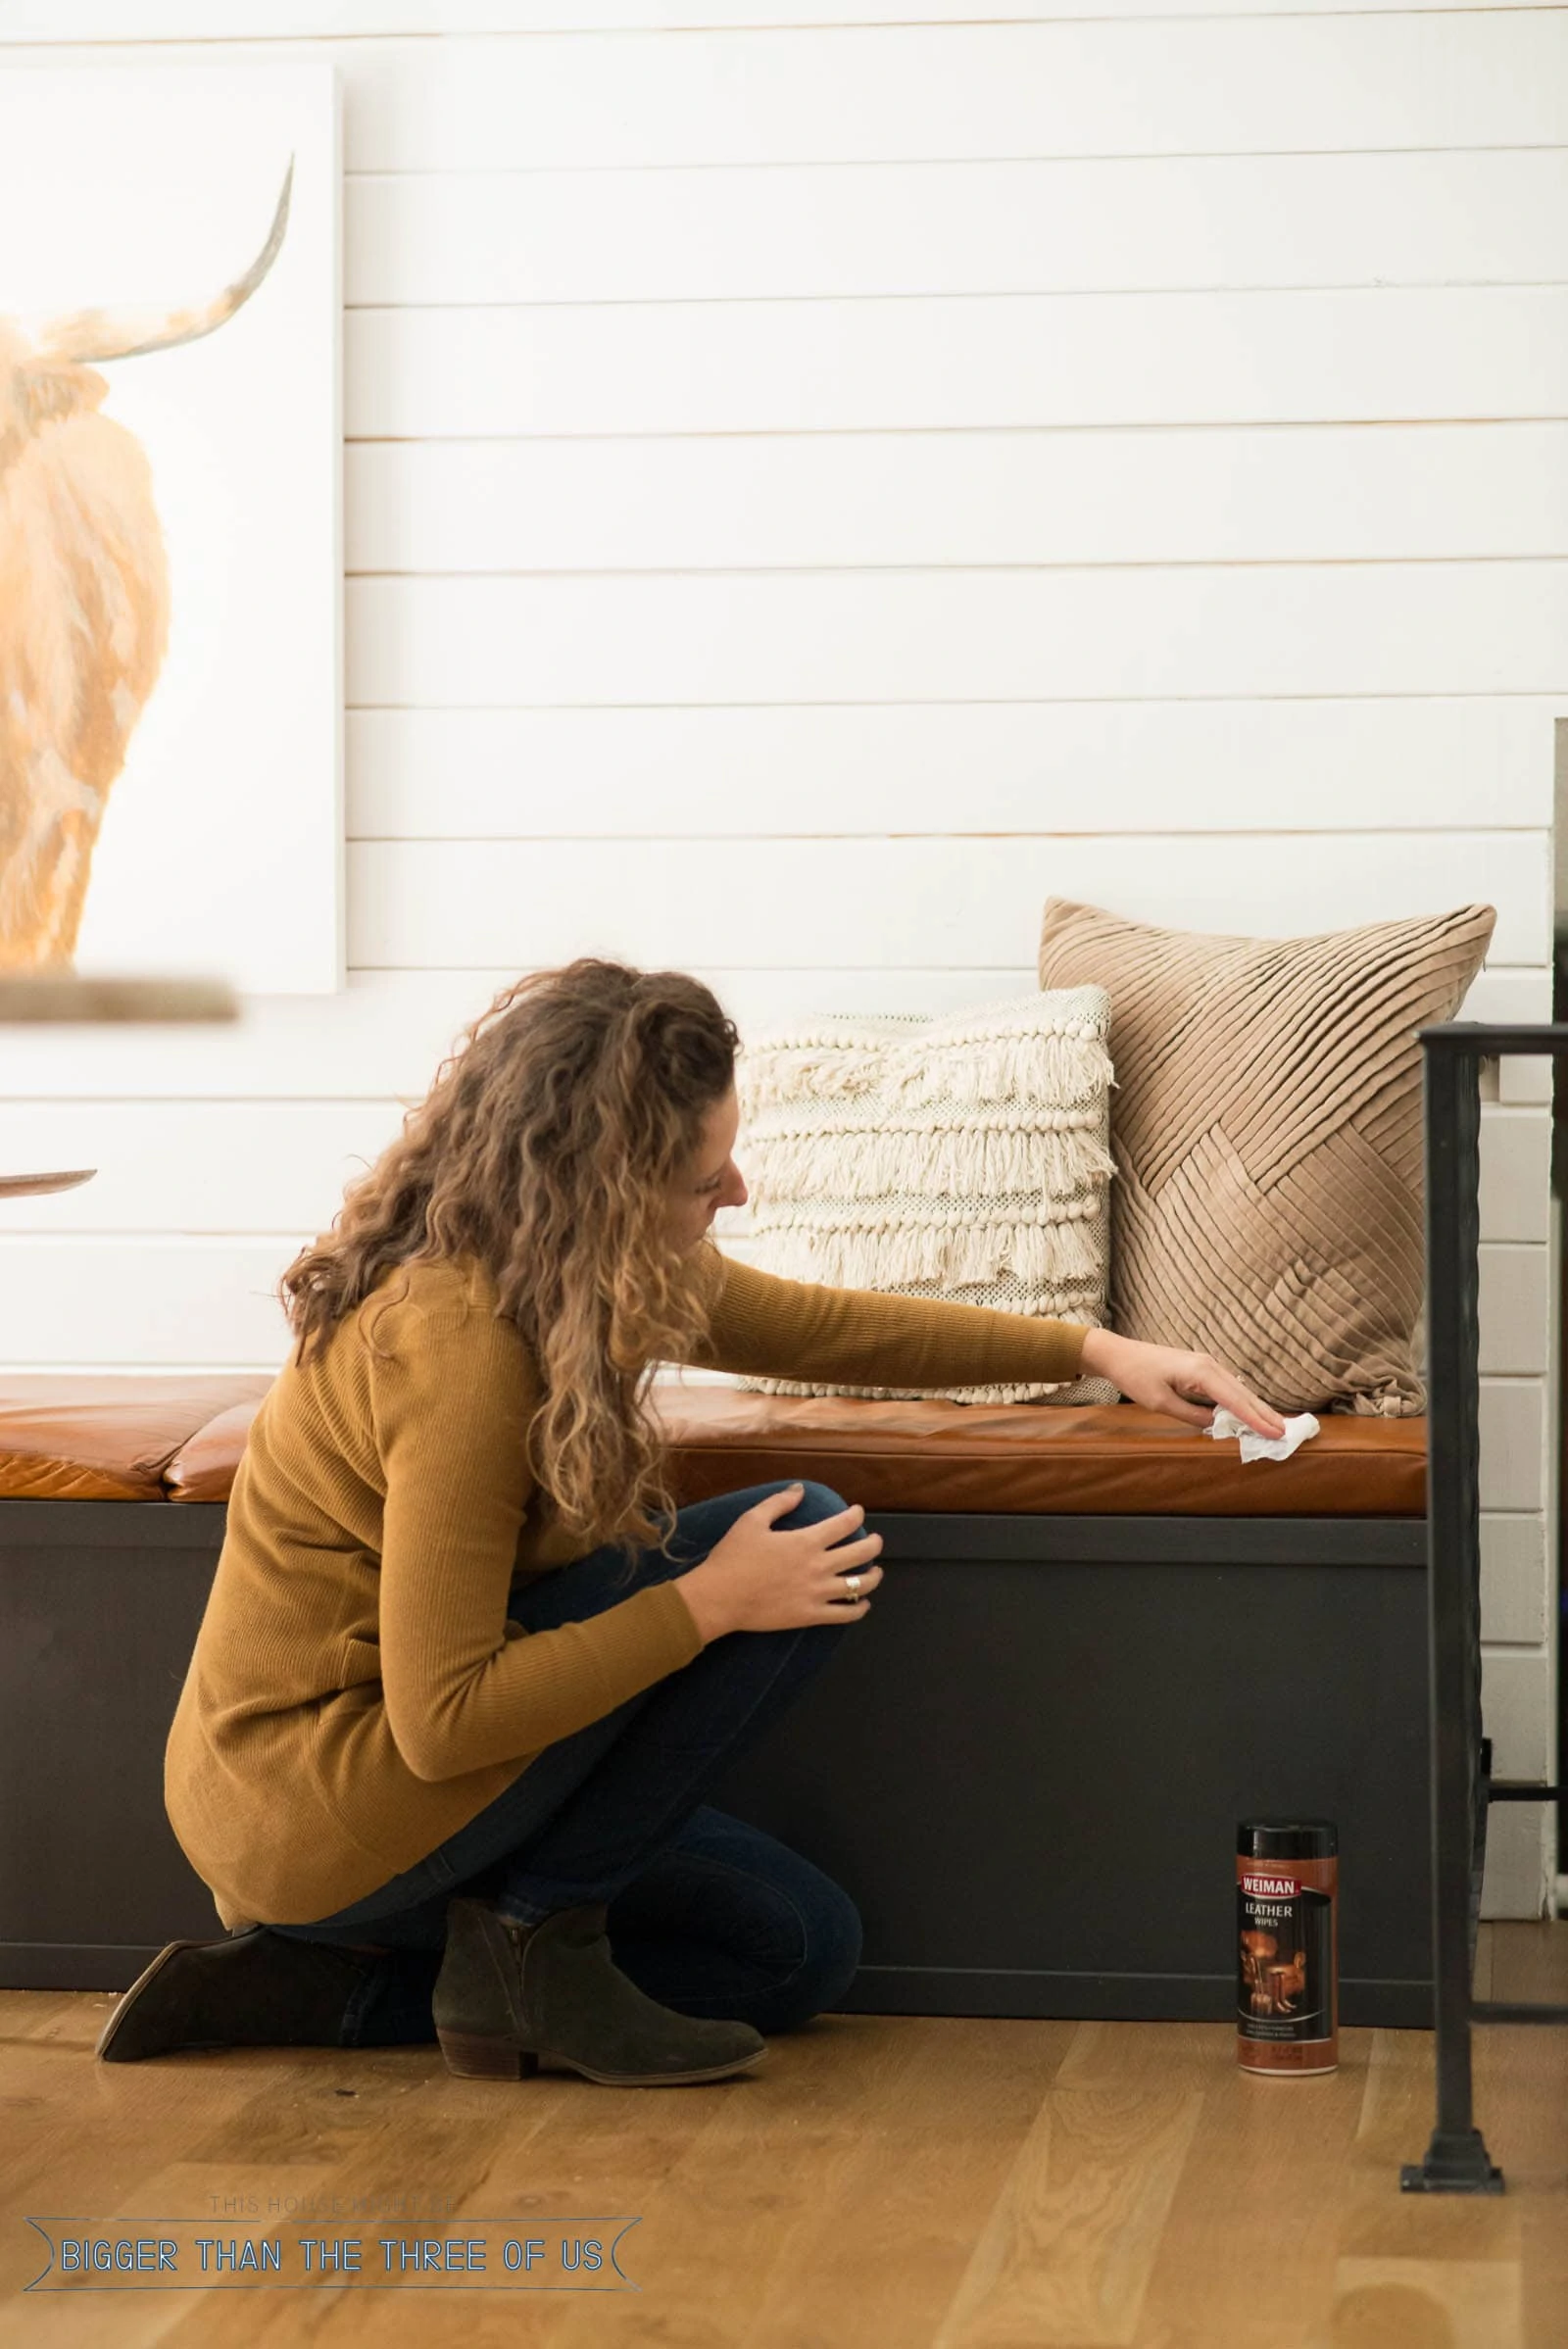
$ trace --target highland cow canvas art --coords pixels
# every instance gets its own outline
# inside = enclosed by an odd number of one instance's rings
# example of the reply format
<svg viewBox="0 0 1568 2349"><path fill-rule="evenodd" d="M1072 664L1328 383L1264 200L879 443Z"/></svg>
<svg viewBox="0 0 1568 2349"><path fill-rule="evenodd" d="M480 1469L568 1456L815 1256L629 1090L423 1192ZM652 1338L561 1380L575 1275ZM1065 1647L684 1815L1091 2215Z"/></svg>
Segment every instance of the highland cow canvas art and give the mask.
<svg viewBox="0 0 1568 2349"><path fill-rule="evenodd" d="M330 991L342 977L337 101L331 68L165 69L0 71L0 971L208 972L252 993Z"/></svg>

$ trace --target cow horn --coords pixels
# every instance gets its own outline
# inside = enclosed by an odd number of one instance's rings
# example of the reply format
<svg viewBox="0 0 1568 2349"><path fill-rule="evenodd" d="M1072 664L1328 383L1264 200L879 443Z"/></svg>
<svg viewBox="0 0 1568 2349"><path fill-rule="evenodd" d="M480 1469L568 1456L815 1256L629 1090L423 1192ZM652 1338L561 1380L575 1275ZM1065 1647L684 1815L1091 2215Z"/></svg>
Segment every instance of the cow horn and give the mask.
<svg viewBox="0 0 1568 2349"><path fill-rule="evenodd" d="M202 309L158 315L114 315L97 310L73 314L54 322L39 339L38 348L42 356L82 364L106 362L167 349L207 336L240 310L268 273L283 241L289 214L294 164L291 156L267 241L248 269Z"/></svg>

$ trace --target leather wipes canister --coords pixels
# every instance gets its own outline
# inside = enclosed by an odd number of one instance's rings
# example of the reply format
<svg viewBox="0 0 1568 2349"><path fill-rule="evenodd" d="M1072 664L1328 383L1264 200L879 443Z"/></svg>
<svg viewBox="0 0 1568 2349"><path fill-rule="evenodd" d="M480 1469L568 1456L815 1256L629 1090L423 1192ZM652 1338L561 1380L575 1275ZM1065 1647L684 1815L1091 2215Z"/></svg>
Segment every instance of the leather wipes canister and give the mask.
<svg viewBox="0 0 1568 2349"><path fill-rule="evenodd" d="M1309 1820L1242 1821L1237 1835L1238 2059L1242 2069L1274 2077L1300 2077L1332 2072L1338 2067L1338 1867L1336 1827L1330 1821Z"/></svg>

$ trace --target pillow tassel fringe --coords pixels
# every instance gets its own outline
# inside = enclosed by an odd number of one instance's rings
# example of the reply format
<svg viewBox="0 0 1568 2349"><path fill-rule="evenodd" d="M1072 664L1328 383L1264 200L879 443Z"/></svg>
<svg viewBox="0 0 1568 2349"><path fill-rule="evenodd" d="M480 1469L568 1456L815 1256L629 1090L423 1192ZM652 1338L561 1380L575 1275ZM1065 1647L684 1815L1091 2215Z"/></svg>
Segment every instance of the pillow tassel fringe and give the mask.
<svg viewBox="0 0 1568 2349"><path fill-rule="evenodd" d="M948 1099L968 1103L1050 1101L1097 1105L1115 1082L1106 1045L1093 1036L1030 1033L977 1042L961 1052L949 1047L938 1053L912 1041L904 1048L904 1064L896 1046L880 1065L862 1050L851 1053L849 1037L840 1045L817 1038L794 1046L786 1039L745 1049L736 1071L743 1096L757 1108L787 1101L878 1096L891 1092L912 1106Z"/></svg>
<svg viewBox="0 0 1568 2349"><path fill-rule="evenodd" d="M1109 1143L1109 994L1089 983L944 1013L826 1013L804 1018L746 1047L736 1068L745 1162L753 1169L753 1212L732 1234L763 1271L816 1285L971 1304L1006 1313L1101 1326L1107 1307L1111 1183L1120 1171ZM743 1390L783 1395L846 1394L887 1398L943 1394L957 1402L1113 1402L1117 1390L1098 1379L926 1390L745 1377Z"/></svg>
<svg viewBox="0 0 1568 2349"><path fill-rule="evenodd" d="M1097 1289L1103 1278L1104 1237L1087 1219L1042 1224L965 1224L956 1215L943 1224L870 1221L824 1229L818 1224L789 1225L759 1219L758 1237L765 1236L767 1268L779 1276L834 1287L885 1290L927 1281L953 1287L987 1286L1006 1271L1031 1287L1059 1291L1077 1283Z"/></svg>
<svg viewBox="0 0 1568 2349"><path fill-rule="evenodd" d="M769 1120L757 1120L741 1143L743 1160L749 1146L765 1151L768 1197L775 1201L818 1199L827 1180L842 1198L1036 1198L1044 1189L1054 1200L1086 1197L1086 1177L1109 1182L1117 1172L1112 1154L1092 1130L1022 1124L951 1126L915 1131L769 1131Z"/></svg>

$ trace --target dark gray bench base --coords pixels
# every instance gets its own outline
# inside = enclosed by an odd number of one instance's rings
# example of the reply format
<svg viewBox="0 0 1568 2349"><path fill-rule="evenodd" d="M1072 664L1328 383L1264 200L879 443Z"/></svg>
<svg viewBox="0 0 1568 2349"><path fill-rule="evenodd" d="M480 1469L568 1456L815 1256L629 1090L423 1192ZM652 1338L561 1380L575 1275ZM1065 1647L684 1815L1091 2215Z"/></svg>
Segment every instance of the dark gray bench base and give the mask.
<svg viewBox="0 0 1568 2349"><path fill-rule="evenodd" d="M1340 1825L1342 2020L1350 2025L1432 2025L1423 1521L888 1518L884 1595L764 1747L730 1771L711 1798L791 1842L849 1887L866 1928L863 1967L846 2002L853 2011L1196 2020L1234 2016L1235 1824L1244 1815L1328 1815Z"/></svg>
<svg viewBox="0 0 1568 2349"><path fill-rule="evenodd" d="M710 1799L777 1835L844 1884L861 1909L866 1941L849 2011L939 2015L1223 2021L1234 2014L1234 1825L1246 1814L1326 1814L1341 1827L1342 2019L1347 2025L1431 2026L1425 1521L937 1516L879 1515L888 1575L870 1613L785 1720L713 1789ZM167 1939L220 1934L210 1896L175 1844L162 1809L162 1752L222 1537L221 1505L0 1500L0 1986L122 1988Z"/></svg>

